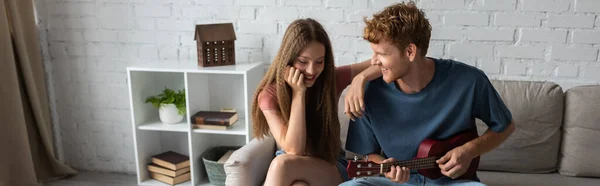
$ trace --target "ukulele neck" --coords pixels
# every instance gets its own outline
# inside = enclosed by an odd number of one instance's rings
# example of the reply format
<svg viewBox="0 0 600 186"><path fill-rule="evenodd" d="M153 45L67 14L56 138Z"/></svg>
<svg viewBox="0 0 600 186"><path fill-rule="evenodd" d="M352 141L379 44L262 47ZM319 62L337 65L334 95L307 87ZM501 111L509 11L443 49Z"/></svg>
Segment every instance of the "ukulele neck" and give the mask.
<svg viewBox="0 0 600 186"><path fill-rule="evenodd" d="M388 172L390 171L392 166L396 167L394 166L406 167L412 170L413 169L417 170L418 169L426 169L433 168L438 165L436 164L437 157L426 157L428 158L423 158L411 160L399 161L387 163L382 163L381 166L381 172L383 173Z"/></svg>

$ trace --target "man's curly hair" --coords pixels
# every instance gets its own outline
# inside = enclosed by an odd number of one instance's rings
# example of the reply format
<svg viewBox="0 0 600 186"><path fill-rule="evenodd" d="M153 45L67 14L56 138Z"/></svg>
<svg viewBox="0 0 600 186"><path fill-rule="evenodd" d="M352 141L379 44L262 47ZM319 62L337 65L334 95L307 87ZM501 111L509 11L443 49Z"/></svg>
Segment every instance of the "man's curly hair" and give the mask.
<svg viewBox="0 0 600 186"><path fill-rule="evenodd" d="M387 41L396 46L401 50L404 50L410 43L414 43L417 48L421 50L421 55L425 56L427 52L431 35L431 26L424 13L415 6L414 2L406 3L396 3L386 7L384 10L373 15L373 18L369 21L365 16L364 20L367 26L364 29L363 38L369 42L377 44L383 41Z"/></svg>

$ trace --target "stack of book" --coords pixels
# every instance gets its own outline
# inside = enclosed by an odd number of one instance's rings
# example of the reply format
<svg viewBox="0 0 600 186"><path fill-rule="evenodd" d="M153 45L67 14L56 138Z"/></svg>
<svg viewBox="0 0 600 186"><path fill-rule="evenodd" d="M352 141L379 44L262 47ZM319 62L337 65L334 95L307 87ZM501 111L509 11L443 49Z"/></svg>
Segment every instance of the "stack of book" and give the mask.
<svg viewBox="0 0 600 186"><path fill-rule="evenodd" d="M236 111L232 110L225 109L220 111L200 111L195 114L191 117L191 121L193 128L198 129L228 130L230 127L238 121L238 115Z"/></svg>
<svg viewBox="0 0 600 186"><path fill-rule="evenodd" d="M159 181L172 185L178 184L187 181L191 180L190 169L190 165L189 156L183 155L172 151L168 151L163 153L152 156L151 161L148 165L148 170L150 174L150 177Z"/></svg>

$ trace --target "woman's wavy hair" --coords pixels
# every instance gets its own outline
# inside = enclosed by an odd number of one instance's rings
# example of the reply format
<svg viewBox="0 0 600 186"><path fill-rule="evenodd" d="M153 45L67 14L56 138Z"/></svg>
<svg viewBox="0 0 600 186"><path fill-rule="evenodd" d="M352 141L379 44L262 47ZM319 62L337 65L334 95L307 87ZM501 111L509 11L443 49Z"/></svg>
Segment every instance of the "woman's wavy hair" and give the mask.
<svg viewBox="0 0 600 186"><path fill-rule="evenodd" d="M311 154L330 162L334 162L341 149L339 121L337 115L337 107L334 58L332 48L329 37L322 25L313 19L308 18L296 20L289 25L283 37L283 40L278 52L256 91L254 95L252 107L252 119L254 132L254 136L260 139L271 134L266 120L258 105L259 101L259 94L266 88L272 85L276 86L277 105L282 118L286 126L288 124L290 115L292 90L285 80L285 71L287 66L293 63L308 44L314 41L321 43L325 47L324 66L325 66L312 87L307 89L306 100L306 149Z"/></svg>

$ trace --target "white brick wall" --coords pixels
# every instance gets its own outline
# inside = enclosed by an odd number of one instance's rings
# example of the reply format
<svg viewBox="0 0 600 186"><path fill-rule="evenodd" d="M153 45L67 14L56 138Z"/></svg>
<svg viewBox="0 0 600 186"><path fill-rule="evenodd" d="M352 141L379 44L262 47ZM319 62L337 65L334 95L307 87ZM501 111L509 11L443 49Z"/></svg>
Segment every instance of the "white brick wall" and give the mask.
<svg viewBox="0 0 600 186"><path fill-rule="evenodd" d="M361 37L363 26L362 18L369 15L399 0L80 0L36 0L40 30L45 39L41 41L47 56L46 62L51 82L50 87L53 112L60 129L59 134L66 161L79 169L134 173L133 140L130 125L125 66L140 63L196 63L196 50L193 38L194 24L221 22L233 22L237 33L236 54L237 62L261 61L269 63L276 53L287 25L296 18L312 17L322 22L331 38L338 65L349 64L371 57L370 47ZM433 25L432 39L429 51L430 57L454 58L481 69L493 79L508 79L550 81L558 83L565 90L573 86L588 84L598 84L600 80L600 1L596 0L416 0L419 7L423 8Z"/></svg>

